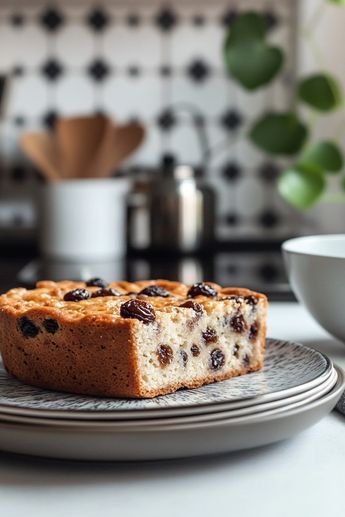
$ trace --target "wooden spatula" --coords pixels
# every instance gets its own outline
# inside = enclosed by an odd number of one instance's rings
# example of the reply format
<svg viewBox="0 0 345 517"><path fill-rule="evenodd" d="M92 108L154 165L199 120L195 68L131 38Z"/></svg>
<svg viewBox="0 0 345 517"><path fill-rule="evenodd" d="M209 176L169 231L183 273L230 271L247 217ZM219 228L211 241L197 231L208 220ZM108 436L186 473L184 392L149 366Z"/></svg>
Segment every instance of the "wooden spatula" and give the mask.
<svg viewBox="0 0 345 517"><path fill-rule="evenodd" d="M90 162L89 166L87 170L87 177L104 177L109 176L108 171L111 167L112 155L114 144L114 131L116 126L112 119L108 118L106 121L102 140L99 145L97 150L93 158Z"/></svg>
<svg viewBox="0 0 345 517"><path fill-rule="evenodd" d="M61 173L59 165L56 145L52 136L47 133L26 133L21 138L20 143L21 147L25 153L37 167L44 177L51 182L56 182L61 180Z"/></svg>
<svg viewBox="0 0 345 517"><path fill-rule="evenodd" d="M145 130L143 126L137 123L128 123L130 124L115 127L113 157L112 167L114 171L118 169L121 163L125 160L138 149L143 142L145 137Z"/></svg>
<svg viewBox="0 0 345 517"><path fill-rule="evenodd" d="M80 178L86 176L90 163L94 157L104 137L107 118L102 115L95 115L91 116L87 116L64 118L58 120L55 127L58 150L63 170L63 175L67 178Z"/></svg>
<svg viewBox="0 0 345 517"><path fill-rule="evenodd" d="M129 157L132 153L136 151L144 140L145 132L144 128L140 124L132 123L120 126L115 125L110 119L108 121L104 137L97 154L89 169L89 176L94 177L107 177L117 170L123 161Z"/></svg>

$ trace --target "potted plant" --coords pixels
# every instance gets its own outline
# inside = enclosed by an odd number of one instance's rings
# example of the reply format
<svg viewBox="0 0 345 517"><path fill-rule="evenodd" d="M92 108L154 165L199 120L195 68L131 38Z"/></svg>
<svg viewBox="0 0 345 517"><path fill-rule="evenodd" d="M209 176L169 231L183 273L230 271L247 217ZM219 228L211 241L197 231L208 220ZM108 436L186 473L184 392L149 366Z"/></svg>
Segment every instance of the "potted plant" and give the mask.
<svg viewBox="0 0 345 517"><path fill-rule="evenodd" d="M322 198L327 190L328 180L331 175L338 175L341 187L345 192L345 179L341 174L344 161L339 141L345 128L344 119L337 133L324 140L316 140L313 135L313 128L317 117L341 108L343 101L342 88L337 78L323 69L308 76L298 78L293 97L293 102L288 111L266 112L251 124L247 136L254 145L267 155L289 158L289 166L283 171L278 179L278 189L283 198L298 209L306 209L312 206ZM232 79L249 92L265 87L275 80L282 70L285 58L283 49L270 44L265 16L257 11L243 12L235 20L226 36L224 47L224 59L226 68ZM304 35L313 45L315 53L320 54L314 38L313 32L322 15L324 7L328 2L345 5L345 0L325 0L318 7L310 23L304 30ZM306 107L309 118L301 115L301 106Z"/></svg>

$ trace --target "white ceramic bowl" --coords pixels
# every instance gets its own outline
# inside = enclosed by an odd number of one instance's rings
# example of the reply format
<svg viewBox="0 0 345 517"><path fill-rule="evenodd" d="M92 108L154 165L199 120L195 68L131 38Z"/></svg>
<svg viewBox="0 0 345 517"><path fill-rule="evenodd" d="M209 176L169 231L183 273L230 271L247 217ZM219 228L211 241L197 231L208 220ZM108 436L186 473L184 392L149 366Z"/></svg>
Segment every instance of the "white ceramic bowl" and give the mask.
<svg viewBox="0 0 345 517"><path fill-rule="evenodd" d="M284 242L282 247L284 259L291 286L298 300L304 304L313 316L325 330L340 340L345 342L345 234L338 235L320 235L296 238Z"/></svg>

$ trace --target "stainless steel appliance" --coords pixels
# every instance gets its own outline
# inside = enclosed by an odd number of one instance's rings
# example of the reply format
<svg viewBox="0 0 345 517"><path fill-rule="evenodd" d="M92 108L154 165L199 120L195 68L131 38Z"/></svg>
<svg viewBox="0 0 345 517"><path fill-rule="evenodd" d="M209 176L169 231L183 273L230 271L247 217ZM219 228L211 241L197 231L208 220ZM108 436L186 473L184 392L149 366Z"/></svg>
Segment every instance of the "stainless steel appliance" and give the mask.
<svg viewBox="0 0 345 517"><path fill-rule="evenodd" d="M210 248L214 240L215 214L215 194L212 188L206 184L200 171L188 165L180 165L166 164L160 169L140 176L134 181L132 190L128 198L128 217L127 221L128 239L128 245L131 250L154 250L159 251L168 250L176 252L188 253Z"/></svg>

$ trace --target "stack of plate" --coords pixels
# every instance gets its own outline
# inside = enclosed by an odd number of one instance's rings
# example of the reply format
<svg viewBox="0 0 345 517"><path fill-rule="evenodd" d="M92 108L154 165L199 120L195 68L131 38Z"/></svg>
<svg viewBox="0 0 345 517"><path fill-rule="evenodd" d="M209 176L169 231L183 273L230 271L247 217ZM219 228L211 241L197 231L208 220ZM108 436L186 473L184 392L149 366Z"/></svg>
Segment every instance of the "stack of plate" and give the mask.
<svg viewBox="0 0 345 517"><path fill-rule="evenodd" d="M173 394L152 399L140 400L108 399L73 395L42 390L22 384L9 376L0 363L0 449L19 453L60 458L92 460L143 460L184 457L227 452L266 444L287 438L313 424L333 409L345 387L344 374L338 367L334 367L329 359L317 351L295 343L268 339L265 367L262 371L192 390L182 390Z"/></svg>

